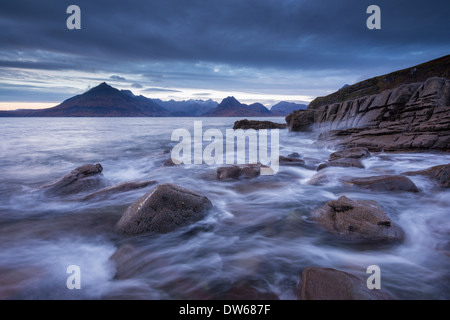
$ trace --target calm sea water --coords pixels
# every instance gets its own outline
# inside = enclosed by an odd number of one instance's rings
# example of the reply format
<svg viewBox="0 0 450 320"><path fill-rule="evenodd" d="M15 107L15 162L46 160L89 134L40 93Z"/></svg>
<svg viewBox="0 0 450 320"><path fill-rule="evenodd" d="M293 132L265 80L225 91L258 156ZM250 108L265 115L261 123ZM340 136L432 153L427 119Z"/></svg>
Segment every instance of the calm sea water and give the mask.
<svg viewBox="0 0 450 320"><path fill-rule="evenodd" d="M0 118L0 299L218 299L240 297L246 292L257 292L285 299L294 299L301 271L308 266L331 267L352 273L366 280L366 267L376 264L381 268L382 286L401 299L450 299L449 272L450 190L436 187L426 178L418 176L410 177L422 191L418 194L406 193L375 193L330 183L324 186L311 186L306 182L317 172L299 167L281 167L276 176L261 176L252 180L220 181L215 178L216 167L204 165L162 166L176 142L171 142L172 130L183 127L191 131L195 120L202 121L204 129L215 128L224 132L233 126L234 118ZM205 219L195 224L164 235L146 235L130 239L117 236L114 227L126 208L153 187L86 201L73 201L47 197L38 189L85 163L101 163L104 169L103 174L111 185L125 181L146 179L172 183L191 189L208 197L215 206ZM342 195L355 199L375 199L385 210L391 219L405 231L405 240L395 245L355 245L335 239L319 229L311 219L311 211ZM450 155L442 153L397 153L393 154L378 154L363 161L367 169L335 168L329 170L347 176L364 176L401 173L450 162ZM299 153L313 165L326 161L332 150L315 148L315 134L292 133L280 130L280 154ZM66 285L68 265L79 265L81 272L81 290L68 290ZM127 262L118 267L110 258L118 248L130 245L135 248ZM270 120L284 123L283 117Z"/></svg>

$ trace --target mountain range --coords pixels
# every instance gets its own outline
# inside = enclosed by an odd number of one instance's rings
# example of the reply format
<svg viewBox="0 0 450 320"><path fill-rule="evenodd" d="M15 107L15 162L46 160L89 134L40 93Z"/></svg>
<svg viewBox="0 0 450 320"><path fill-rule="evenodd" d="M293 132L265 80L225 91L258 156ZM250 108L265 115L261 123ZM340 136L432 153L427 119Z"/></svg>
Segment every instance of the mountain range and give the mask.
<svg viewBox="0 0 450 320"><path fill-rule="evenodd" d="M159 99L151 99L141 95L137 96L128 90L119 90L104 82L82 94L70 98L55 107L44 109L29 110L25 109L12 111L0 111L0 117L197 117L201 116L212 117L256 117L285 116L293 111L306 108L306 105L284 102L279 103L270 109L259 103L254 103L249 105L241 103L233 97L227 97L220 104L210 99L209 100L163 101Z"/></svg>

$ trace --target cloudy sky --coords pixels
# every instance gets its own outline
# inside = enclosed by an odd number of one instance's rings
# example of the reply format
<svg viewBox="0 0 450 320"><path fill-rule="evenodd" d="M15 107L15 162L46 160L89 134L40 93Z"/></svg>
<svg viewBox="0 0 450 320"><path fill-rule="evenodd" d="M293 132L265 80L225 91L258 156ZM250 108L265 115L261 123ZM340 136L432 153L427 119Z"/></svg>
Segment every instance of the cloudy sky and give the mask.
<svg viewBox="0 0 450 320"><path fill-rule="evenodd" d="M135 94L164 99L210 99L219 100L231 95L244 102L259 101L269 106L280 100L307 102L318 96L329 94L348 84L431 60L450 53L450 4L448 0L419 1L411 0L217 0L95 0L62 0L56 1L38 0L0 0L0 109L8 109L53 106L104 81L117 88L132 90ZM367 7L376 3L381 9L381 30L370 30L366 27ZM67 30L67 7L72 4L78 5L81 10L81 30Z"/></svg>

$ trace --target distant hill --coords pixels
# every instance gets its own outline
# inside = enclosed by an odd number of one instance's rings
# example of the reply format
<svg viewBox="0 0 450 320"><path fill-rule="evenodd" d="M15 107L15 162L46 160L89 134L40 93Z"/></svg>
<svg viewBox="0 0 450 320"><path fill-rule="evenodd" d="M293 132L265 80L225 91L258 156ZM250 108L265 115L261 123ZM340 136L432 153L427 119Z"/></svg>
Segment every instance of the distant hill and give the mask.
<svg viewBox="0 0 450 320"><path fill-rule="evenodd" d="M316 109L322 106L336 103L340 103L346 100L352 100L369 95L378 94L387 89L393 89L401 85L425 81L431 77L435 77L450 78L450 55L446 55L446 56L412 67L369 79L349 86L345 86L336 92L323 97L318 97L309 104L308 109Z"/></svg>
<svg viewBox="0 0 450 320"><path fill-rule="evenodd" d="M215 117L249 117L268 116L272 116L272 113L263 105L259 103L255 103L250 105L243 104L233 97L227 97L215 108L206 114L204 116Z"/></svg>
<svg viewBox="0 0 450 320"><path fill-rule="evenodd" d="M211 99L207 100L193 100L193 99L181 101L170 100L168 101L163 101L159 99L151 99L156 103L172 113L173 116L186 117L196 117L201 116L209 112L216 107L219 104Z"/></svg>
<svg viewBox="0 0 450 320"><path fill-rule="evenodd" d="M259 117L284 116L295 110L301 109L307 106L286 102L282 102L272 107L272 111L260 103L254 103L249 105L241 103L233 97L227 97L219 104L211 99L207 100L198 100L174 101L176 100L163 101L159 99L152 99L141 95L137 96L133 94L130 90L118 90L104 82L82 94L73 97L52 108L34 110L30 109L17 110L13 111L0 111L0 117L200 117L204 116L211 117Z"/></svg>
<svg viewBox="0 0 450 320"><path fill-rule="evenodd" d="M271 114L275 116L285 116L296 110L303 110L305 109L309 106L305 104L299 104L291 102L281 101L273 106L270 110Z"/></svg>
<svg viewBox="0 0 450 320"><path fill-rule="evenodd" d="M170 112L166 110L149 99L142 96L135 96L129 91L121 91L112 87L105 83L101 84L80 95L75 96L66 100L59 105L52 108L36 110L29 110L13 111L9 112L14 116L31 117L148 117L146 116L156 117L171 116ZM2 116L6 116L3 112Z"/></svg>

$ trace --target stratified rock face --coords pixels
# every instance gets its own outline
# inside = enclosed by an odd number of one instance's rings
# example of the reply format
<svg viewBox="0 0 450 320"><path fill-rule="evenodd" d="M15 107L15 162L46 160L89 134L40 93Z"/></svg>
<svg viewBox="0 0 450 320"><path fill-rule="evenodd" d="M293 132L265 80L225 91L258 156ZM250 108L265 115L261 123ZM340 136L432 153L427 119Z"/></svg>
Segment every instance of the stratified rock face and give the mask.
<svg viewBox="0 0 450 320"><path fill-rule="evenodd" d="M159 233L165 233L170 232L178 228L200 220L205 216L207 210L213 206L208 198L184 188L171 184L160 184L154 188L130 206L126 210L117 225L119 231L124 234L135 235L152 232Z"/></svg>
<svg viewBox="0 0 450 320"><path fill-rule="evenodd" d="M233 128L234 130L239 129L253 129L257 130L264 129L285 129L288 125L284 123L276 123L269 121L262 121L243 119L244 120L239 120L235 122Z"/></svg>
<svg viewBox="0 0 450 320"><path fill-rule="evenodd" d="M314 107L305 111L296 111L285 118L291 131L305 131L313 128L324 133L318 138L322 145L332 145L344 148L353 147L366 147L372 151L421 150L450 150L450 80L443 78L433 77L423 82L405 84L376 94L336 103Z"/></svg>
<svg viewBox="0 0 450 320"><path fill-rule="evenodd" d="M368 289L365 281L349 273L330 268L308 267L302 271L300 284L298 288L298 297L302 300L393 300L392 296L386 292L374 289L372 290Z"/></svg>
<svg viewBox="0 0 450 320"><path fill-rule="evenodd" d="M51 184L42 187L46 193L58 195L65 195L76 194L85 191L91 191L105 186L102 175L103 167L99 164L85 164L85 165L78 167L55 182Z"/></svg>
<svg viewBox="0 0 450 320"><path fill-rule="evenodd" d="M326 205L314 212L314 217L321 226L330 232L339 236L351 239L362 239L372 241L382 240L387 241L398 240L402 239L402 233L399 227L391 223L391 221L377 202L370 200L352 200L342 195L338 200L329 201Z"/></svg>

